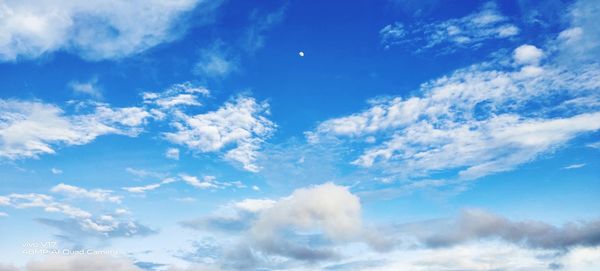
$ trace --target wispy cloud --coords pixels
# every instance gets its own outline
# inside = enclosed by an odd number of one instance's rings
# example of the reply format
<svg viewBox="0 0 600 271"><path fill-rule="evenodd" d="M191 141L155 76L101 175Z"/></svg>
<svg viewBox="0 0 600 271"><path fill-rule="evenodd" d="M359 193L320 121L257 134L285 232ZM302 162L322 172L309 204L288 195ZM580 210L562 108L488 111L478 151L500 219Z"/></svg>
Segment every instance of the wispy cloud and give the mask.
<svg viewBox="0 0 600 271"><path fill-rule="evenodd" d="M85 198L100 202L106 202L121 203L122 197L115 195L113 195L113 191L109 190L101 189L95 189L89 190L75 186L61 183L52 188L50 191L54 193L58 193L74 198Z"/></svg>
<svg viewBox="0 0 600 271"><path fill-rule="evenodd" d="M506 39L519 34L520 30L517 26L510 22L509 18L499 13L495 3L489 2L478 11L461 18L451 19L445 21L411 25L407 26L399 22L387 25L379 31L382 45L388 48L395 46L406 46L418 52L428 51L434 49L441 53L446 53L454 51L458 48L475 48L481 46L485 41L490 40Z"/></svg>
<svg viewBox="0 0 600 271"><path fill-rule="evenodd" d="M426 177L435 172L457 170L458 177L464 179L474 179L494 173L510 170L539 156L565 144L578 135L600 129L600 107L588 103L564 104L583 97L593 100L600 98L585 90L600 88L593 75L600 75L600 69L593 65L578 67L565 66L556 59L544 59L545 54L543 50L531 45L523 45L516 48L512 54L506 54L492 61L476 64L435 80L422 84L419 95L406 98L396 97L373 99L370 108L362 112L321 122L315 131L306 133L310 142L326 141L331 137L346 139L348 144L357 144L366 150L351 163L364 168L370 168L397 179ZM358 144L357 140L364 143L368 137L375 137L378 144L370 145ZM528 110L530 104L539 104L540 108L534 111ZM556 98L557 91L563 94L561 99Z"/></svg>
<svg viewBox="0 0 600 271"><path fill-rule="evenodd" d="M98 85L98 79L99 78L95 77L91 79L92 80L82 82L78 81L71 81L68 86L72 89L75 94L89 96L96 99L102 99L102 91L100 87Z"/></svg>
<svg viewBox="0 0 600 271"><path fill-rule="evenodd" d="M81 145L89 143L99 136L109 134L118 134L135 137L142 131L141 127L151 115L143 109L138 107L114 108L104 104L94 104L87 106L92 112L85 114L68 114L56 105L34 101L0 100L0 139L0 156L9 159L16 159L37 157L42 154L50 154L55 153L55 147L63 145Z"/></svg>
<svg viewBox="0 0 600 271"><path fill-rule="evenodd" d="M572 169L576 169L581 168L586 166L586 164L584 163L580 164L574 164L563 167L563 169L568 169L566 170Z"/></svg>

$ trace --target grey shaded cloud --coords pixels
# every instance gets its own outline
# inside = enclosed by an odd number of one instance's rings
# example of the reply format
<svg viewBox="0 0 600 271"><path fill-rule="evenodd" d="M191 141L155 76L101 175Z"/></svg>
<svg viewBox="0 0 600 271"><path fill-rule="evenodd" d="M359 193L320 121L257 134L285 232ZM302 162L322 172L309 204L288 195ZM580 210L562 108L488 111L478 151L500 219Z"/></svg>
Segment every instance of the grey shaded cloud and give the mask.
<svg viewBox="0 0 600 271"><path fill-rule="evenodd" d="M435 223L434 232L418 233L420 239L426 246L438 247L451 246L470 241L486 239L499 239L507 242L532 248L565 250L577 246L594 247L600 245L600 220L581 222L569 222L562 226L555 226L547 223L536 221L516 221L481 210L472 209L463 211L456 219L442 220Z"/></svg>

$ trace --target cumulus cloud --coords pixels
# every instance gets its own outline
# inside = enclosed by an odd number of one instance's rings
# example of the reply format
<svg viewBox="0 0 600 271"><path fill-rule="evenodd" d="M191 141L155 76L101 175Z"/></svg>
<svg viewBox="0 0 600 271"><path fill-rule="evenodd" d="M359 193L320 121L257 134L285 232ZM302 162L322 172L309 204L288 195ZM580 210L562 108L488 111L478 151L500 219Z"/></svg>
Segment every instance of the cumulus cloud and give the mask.
<svg viewBox="0 0 600 271"><path fill-rule="evenodd" d="M89 190L82 188L61 183L52 188L50 192L66 195L70 197L77 198L85 198L100 202L107 202L120 203L122 198L119 196L113 195L113 191L109 190L101 189L95 189Z"/></svg>
<svg viewBox="0 0 600 271"><path fill-rule="evenodd" d="M531 45L525 44L527 45L522 45L515 49L514 53L514 57L515 61L516 62L520 64L538 64L541 59L544 55L542 50L532 45Z"/></svg>
<svg viewBox="0 0 600 271"><path fill-rule="evenodd" d="M229 236L233 233L238 233L241 238L237 240L237 244L215 257L222 260L222 265L240 269L255 268L264 264L268 265L274 255L303 263L336 259L341 256L335 248L336 246L356 243L365 244L377 250L389 249L391 245L378 234L367 229L362 223L360 199L345 187L329 183L320 185L297 189L290 195L279 200L261 199L248 199L228 204L219 209L217 213L194 220L182 222L183 226L201 231L222 232Z"/></svg>
<svg viewBox="0 0 600 271"><path fill-rule="evenodd" d="M183 145L194 151L201 152L215 152L224 149L228 149L224 154L225 159L241 163L246 170L256 172L259 168L254 162L261 145L272 133L277 126L266 117L269 113L269 105L265 102L257 102L253 97L239 96L231 101L227 102L218 110L196 115L188 115L181 111L176 112L172 125L177 131L165 133L166 139L174 143Z"/></svg>
<svg viewBox="0 0 600 271"><path fill-rule="evenodd" d="M89 143L99 136L109 134L117 134L135 137L142 131L141 127L151 115L143 109L138 107L112 108L104 104L93 104L91 113L75 114L66 114L64 110L55 105L34 101L0 100L0 157L11 159L35 158L42 154L50 154L55 153L55 147L63 145L80 145Z"/></svg>
<svg viewBox="0 0 600 271"><path fill-rule="evenodd" d="M220 1L179 0L166 2L160 1L88 1L84 2L72 1L5 1L0 6L0 27L4 30L0 36L0 60L11 61L23 58L35 58L45 54L60 51L68 51L90 60L117 59L142 52L160 43L171 41L184 31L186 26L180 23L185 14L196 8L204 12L203 17L198 18L199 23L210 17L208 13L219 5Z"/></svg>
<svg viewBox="0 0 600 271"><path fill-rule="evenodd" d="M406 26L399 22L387 25L379 31L382 45L388 48L403 45L411 47L417 47L416 51L419 52L432 49L436 49L443 53L455 51L458 48L475 48L481 46L486 40L495 39L506 39L519 34L520 29L511 22L509 18L499 13L495 3L489 2L476 12L463 17L440 22L424 23Z"/></svg>

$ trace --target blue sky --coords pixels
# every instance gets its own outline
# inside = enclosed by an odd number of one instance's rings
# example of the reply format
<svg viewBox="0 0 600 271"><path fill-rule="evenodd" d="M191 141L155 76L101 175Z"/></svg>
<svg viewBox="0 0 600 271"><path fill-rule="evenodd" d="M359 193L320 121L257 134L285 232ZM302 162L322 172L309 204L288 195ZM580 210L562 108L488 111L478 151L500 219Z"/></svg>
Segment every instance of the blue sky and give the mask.
<svg viewBox="0 0 600 271"><path fill-rule="evenodd" d="M280 1L188 0L166 1L8 1L0 3L0 254L0 270L79 270L82 265L94 270L596 270L600 264L600 219L594 207L600 204L600 24L600 5L593 0L545 1L512 0L508 1Z"/></svg>

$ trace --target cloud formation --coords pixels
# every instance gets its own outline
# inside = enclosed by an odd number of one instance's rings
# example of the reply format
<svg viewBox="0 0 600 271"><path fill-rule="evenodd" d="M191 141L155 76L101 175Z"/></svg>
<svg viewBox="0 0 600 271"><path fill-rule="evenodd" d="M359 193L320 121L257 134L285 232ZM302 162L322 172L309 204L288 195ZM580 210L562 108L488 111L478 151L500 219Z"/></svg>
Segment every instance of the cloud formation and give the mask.
<svg viewBox="0 0 600 271"><path fill-rule="evenodd" d="M276 125L266 117L270 114L267 102L257 102L254 98L243 96L238 96L215 111L194 115L189 115L181 111L175 112L175 118L171 124L177 131L165 133L165 138L171 142L185 146L196 152L215 152L226 148L225 159L241 163L244 169L255 172L260 169L254 162L262 143L269 138L275 129Z"/></svg>
<svg viewBox="0 0 600 271"><path fill-rule="evenodd" d="M572 222L560 227L537 221L515 221L481 210L469 209L463 211L455 220L444 221L433 227L433 231L421 235L420 239L426 245L435 247L456 245L464 242L491 239L499 239L512 244L535 248L558 250L564 250L576 247L595 247L600 245L600 221ZM427 222L431 225L436 223Z"/></svg>
<svg viewBox="0 0 600 271"><path fill-rule="evenodd" d="M0 36L0 61L12 61L20 59L28 59L59 51L69 51L89 60L117 59L142 52L161 43L171 41L178 37L186 27L179 23L185 14L196 8L203 12L204 17L209 18L210 12L219 5L220 1L181 0L173 1L88 1L84 2L74 1L4 1L0 6L0 27L4 30ZM200 17L199 24L204 19Z"/></svg>
<svg viewBox="0 0 600 271"><path fill-rule="evenodd" d="M435 80L422 84L419 95L407 98L395 97L372 99L369 108L361 112L324 121L315 130L306 133L310 142L325 142L332 137L346 140L351 143L356 141L365 142L363 152L351 163L360 167L381 171L391 179L426 177L435 172L456 172L460 179L475 179L491 174L509 170L535 159L541 154L553 151L579 135L600 130L600 99L594 90L600 89L596 76L600 75L600 68L596 65L566 66L558 59L544 59L545 51L531 45L524 45L515 49L512 55L503 55L492 61L476 64Z"/></svg>
<svg viewBox="0 0 600 271"><path fill-rule="evenodd" d="M480 46L487 40L496 39L506 39L519 34L520 30L517 26L510 22L509 18L499 13L495 2L488 2L478 11L463 17L440 22L424 23L407 26L399 22L387 25L379 31L382 45L387 48L395 46L407 46L411 48L416 47L416 52L420 52L435 49L442 53L452 52L458 48L476 48Z"/></svg>
<svg viewBox="0 0 600 271"><path fill-rule="evenodd" d="M54 154L56 146L69 145L81 145L89 143L99 136L109 134L116 134L134 137L142 131L142 126L151 115L143 109L138 107L112 108L105 104L94 104L90 106L91 113L68 114L62 109L55 105L34 101L0 100L0 157L11 159L36 158L42 154Z"/></svg>

